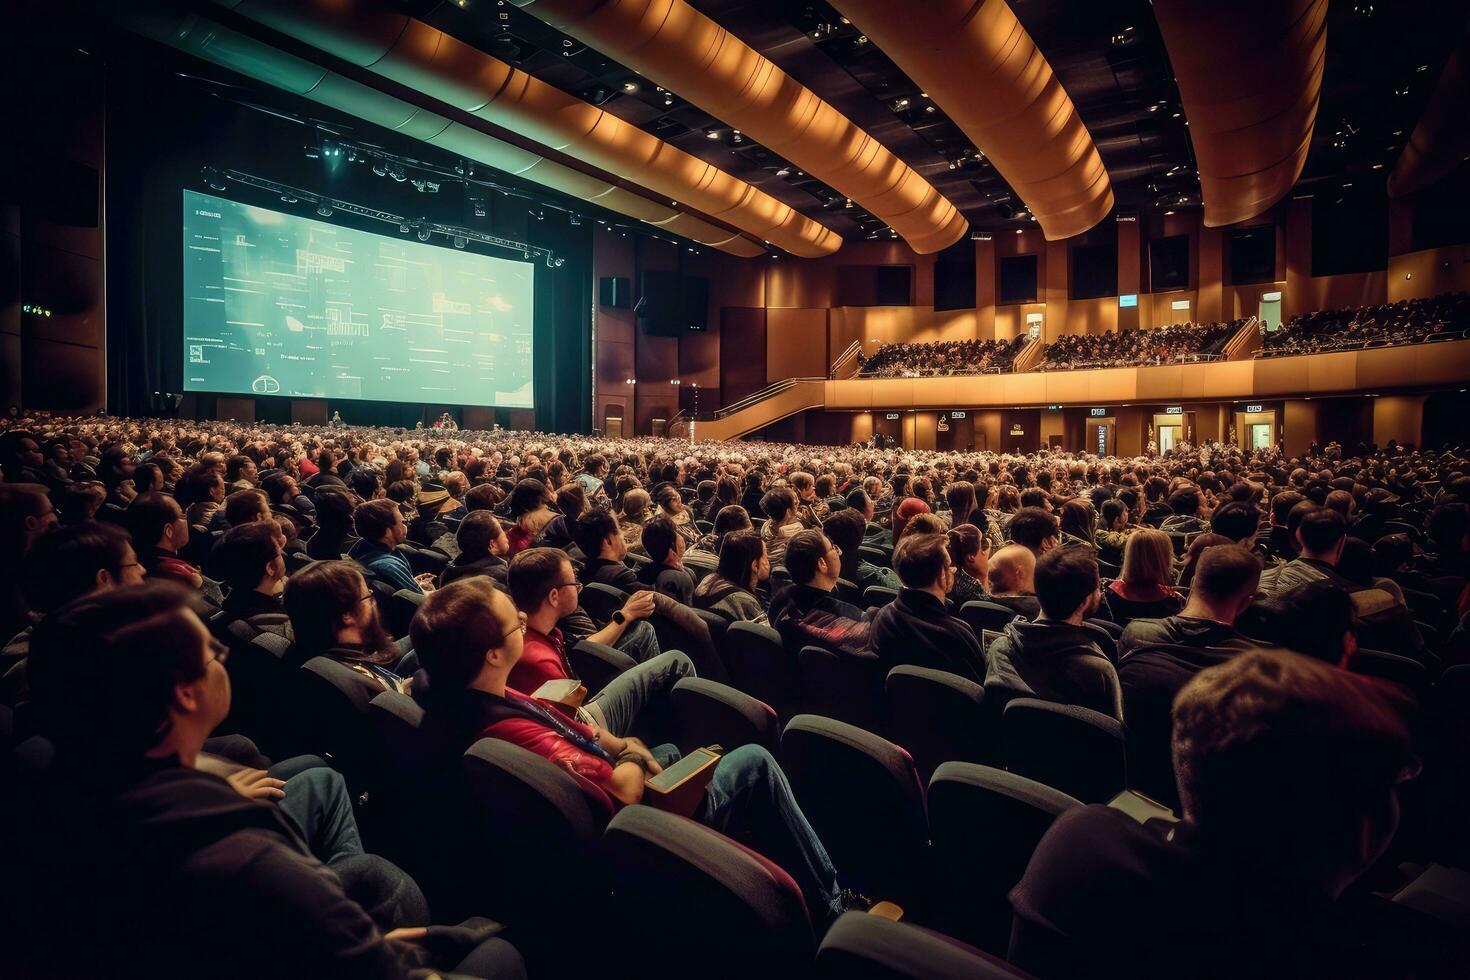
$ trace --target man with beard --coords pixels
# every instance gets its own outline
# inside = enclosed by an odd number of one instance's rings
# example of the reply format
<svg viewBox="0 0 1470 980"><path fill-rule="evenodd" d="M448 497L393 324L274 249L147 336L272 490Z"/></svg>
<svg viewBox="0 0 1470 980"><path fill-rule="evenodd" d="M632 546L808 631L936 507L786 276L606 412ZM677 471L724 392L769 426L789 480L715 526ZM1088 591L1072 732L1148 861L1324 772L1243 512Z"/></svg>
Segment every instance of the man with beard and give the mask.
<svg viewBox="0 0 1470 980"><path fill-rule="evenodd" d="M382 623L373 594L354 563L346 561L318 561L289 578L283 600L296 640L289 657L300 665L316 657L326 657L347 666L357 674L371 697L387 689L406 694L411 678L400 677L394 670L403 654Z"/></svg>

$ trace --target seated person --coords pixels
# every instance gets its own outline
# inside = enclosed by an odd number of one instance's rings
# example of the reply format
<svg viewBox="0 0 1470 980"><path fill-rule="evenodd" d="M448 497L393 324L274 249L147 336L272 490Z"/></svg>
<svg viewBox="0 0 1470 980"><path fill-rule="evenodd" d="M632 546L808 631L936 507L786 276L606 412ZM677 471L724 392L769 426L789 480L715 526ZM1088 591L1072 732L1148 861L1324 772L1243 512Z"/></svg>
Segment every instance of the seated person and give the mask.
<svg viewBox="0 0 1470 980"><path fill-rule="evenodd" d="M865 559L860 550L866 525L860 513L849 507L830 514L821 529L842 553L841 577L857 586L860 595L872 586L898 589L902 586L898 576L892 569L879 566Z"/></svg>
<svg viewBox="0 0 1470 980"><path fill-rule="evenodd" d="M790 488L778 487L767 492L761 500L760 509L770 518L760 531L772 566L784 566L787 544L790 539L805 528L797 512L798 504L796 495Z"/></svg>
<svg viewBox="0 0 1470 980"><path fill-rule="evenodd" d="M583 585L599 582L618 589L630 595L642 588L637 573L623 562L628 550L627 541L615 517L606 510L591 510L581 515L575 525L574 534L578 547L588 557L578 576Z"/></svg>
<svg viewBox="0 0 1470 980"><path fill-rule="evenodd" d="M1050 550L1036 563L1035 583L1041 614L1035 622L1013 621L985 651L986 671L984 683L988 697L993 690L1003 697L1030 697L1084 707L1122 720L1122 699L1116 671L1104 651L1113 644L1104 631L1084 621L1095 612L1101 601L1097 566L1089 548L1074 547Z"/></svg>
<svg viewBox="0 0 1470 980"><path fill-rule="evenodd" d="M1200 516L1201 502L1198 490L1192 487L1182 487L1169 495L1168 504L1171 514L1163 520L1158 529L1166 532L1189 534L1205 530L1207 526Z"/></svg>
<svg viewBox="0 0 1470 980"><path fill-rule="evenodd" d="M451 534L450 527L439 518L441 514L453 508L455 501L443 487L428 485L419 489L415 502L415 514L408 526L408 540L422 547L432 547L441 537Z"/></svg>
<svg viewBox="0 0 1470 980"><path fill-rule="evenodd" d="M948 531L948 548L951 560L955 566L955 580L947 597L950 602L962 606L964 602L975 600L992 601L985 585L989 570L989 545L979 528L972 524L961 524Z"/></svg>
<svg viewBox="0 0 1470 980"><path fill-rule="evenodd" d="M1040 615L1041 608L1036 595L1034 580L1036 557L1028 548L1018 544L1000 548L990 559L988 580L990 593L987 600L1010 607L1019 615L1029 620L1033 620Z"/></svg>
<svg viewBox="0 0 1470 980"><path fill-rule="evenodd" d="M317 530L306 543L306 554L314 560L338 560L357 542L353 524L353 512L357 504L357 497L344 489L328 486L324 486L316 492L317 516Z"/></svg>
<svg viewBox="0 0 1470 980"><path fill-rule="evenodd" d="M509 551L508 539L497 518L489 511L473 511L466 515L455 534L459 554L441 571L437 584L439 587L461 578L474 575L488 575L503 589L507 587L508 563L504 557Z"/></svg>
<svg viewBox="0 0 1470 980"><path fill-rule="evenodd" d="M406 693L410 683L392 670L403 657L398 645L383 624L373 595L355 564L341 560L316 562L288 578L282 604L289 618L295 640L287 656L298 666L315 657L325 657L343 664L359 674L370 697L387 690Z"/></svg>
<svg viewBox="0 0 1470 980"><path fill-rule="evenodd" d="M354 511L354 524L361 539L349 550L349 556L396 590L402 589L418 593L426 592L425 586L432 590L432 574L425 573L415 576L407 560L395 550L407 538L407 529L397 502L384 498L361 502Z"/></svg>
<svg viewBox="0 0 1470 980"><path fill-rule="evenodd" d="M1120 577L1109 583L1104 595L1106 614L1116 624L1125 625L1135 618L1159 618L1177 613L1184 606L1184 599L1173 589L1173 547L1167 533L1144 527L1132 534L1127 541Z"/></svg>
<svg viewBox="0 0 1470 980"><path fill-rule="evenodd" d="M855 511L863 518L865 525L863 543L875 546L886 547L893 545L891 530L884 528L875 521L877 507L872 497L863 488L857 488L850 491L847 496L847 508Z"/></svg>
<svg viewBox="0 0 1470 980"><path fill-rule="evenodd" d="M672 520L666 514L658 514L645 525L642 536L643 547L651 561L641 566L638 572L639 581L654 591L668 596L681 604L688 605L692 600L694 588L693 578L683 565L685 540Z"/></svg>
<svg viewBox="0 0 1470 980"><path fill-rule="evenodd" d="M22 564L22 578L24 593L32 618L38 620L80 596L144 582L144 569L137 559L127 535L113 524L91 523L53 528L36 539ZM7 666L26 656L33 627L28 626L6 642L3 657Z"/></svg>
<svg viewBox="0 0 1470 980"><path fill-rule="evenodd" d="M25 814L27 847L10 865L10 885L26 898L5 908L7 922L19 930L7 950L8 966L29 977L74 973L65 964L87 963L91 973L105 956L117 964L151 963L158 975L256 976L260 963L239 953L241 929L265 929L282 971L300 975L391 978L420 968L455 965L462 957L436 962L425 944L424 919L384 933L381 926L352 896L379 885L371 899L380 918L426 915L425 901L402 871L361 853L329 869L308 851L301 825L284 805L293 794L276 780L229 781L195 767L210 732L229 714L231 689L224 665L227 653L186 605L186 593L171 584L118 589L86 598L59 611L38 631L31 658L32 693L58 749L53 776L32 814ZM498 939L498 952L483 947L459 966L482 976L524 977L518 954ZM83 894L110 911L78 930L76 905Z"/></svg>
<svg viewBox="0 0 1470 980"><path fill-rule="evenodd" d="M955 581L956 569L949 555L947 536L940 534L905 534L895 550L894 562L903 585L897 599L881 607L873 617L872 645L885 671L895 666L906 664L942 670L982 683L985 675L984 656L976 636L965 622L949 614L946 596Z"/></svg>
<svg viewBox="0 0 1470 980"><path fill-rule="evenodd" d="M508 576L509 592L527 625L525 651L513 677L518 686L533 693L547 681L575 677L566 653L568 646L585 639L615 647L625 632L654 612L654 593L644 591L635 593L601 630L569 642L560 624L564 618L578 610L577 597L581 587L564 552L549 548L531 548L511 560ZM676 669L669 665L677 661L687 665L690 661L682 654L659 654L655 643L652 656L641 662L660 665L658 669L666 672ZM624 651L634 656L634 651L625 647Z"/></svg>
<svg viewBox="0 0 1470 980"><path fill-rule="evenodd" d="M837 598L833 593L840 571L841 553L820 530L803 530L791 537L786 547L786 566L794 584L774 596L770 611L770 621L780 634L787 649L794 653L809 644L839 652L854 653L870 651L871 620L862 610Z"/></svg>
<svg viewBox="0 0 1470 980"><path fill-rule="evenodd" d="M302 493L294 477L287 473L278 471L262 478L260 487L266 494L273 513L291 518L296 524L299 531L303 531L315 524L315 507L311 499Z"/></svg>
<svg viewBox="0 0 1470 980"><path fill-rule="evenodd" d="M151 579L172 581L190 589L200 589L205 582L199 568L179 556L179 551L189 544L190 528L183 512L174 498L158 491L150 491L138 495L124 513L135 551Z"/></svg>
<svg viewBox="0 0 1470 980"><path fill-rule="evenodd" d="M1116 499L1110 499L1103 502L1099 509L1099 524L1094 539L1098 552L1099 560L1116 567L1121 567L1128 536L1138 529L1128 524L1129 511L1126 504Z"/></svg>
<svg viewBox="0 0 1470 980"><path fill-rule="evenodd" d="M514 688L510 681L524 649L523 620L510 599L481 578L468 578L430 595L414 619L412 636L429 684L419 696L426 709L424 731L443 757L456 759L480 737L500 738L543 756L592 784L621 806L641 801L647 776L663 771L660 762L643 742L613 734L606 725L586 725ZM781 768L765 749L750 743L722 756L695 819L758 851L787 871L800 887L815 920L824 926L847 906L827 854L795 802ZM512 565L513 591L516 583L518 557ZM678 754L670 747L660 752L670 759Z"/></svg>
<svg viewBox="0 0 1470 980"><path fill-rule="evenodd" d="M728 533L723 539L717 569L703 577L694 592L693 605L697 608L713 612L732 622L740 621L766 623L767 617L759 597L761 585L769 579L770 567L763 540L752 529Z"/></svg>
<svg viewBox="0 0 1470 980"><path fill-rule="evenodd" d="M236 618L250 621L255 625L278 625L285 612L281 597L286 581L286 572L279 531L272 522L257 522L230 529L217 543L211 555L212 566L228 589L222 607Z"/></svg>
<svg viewBox="0 0 1470 980"><path fill-rule="evenodd" d="M726 536L737 531L753 530L753 526L745 509L737 504L722 506L714 516L712 531L700 537L692 548L686 551L683 560L686 567L703 568L712 571L718 564L721 546Z"/></svg>
<svg viewBox="0 0 1470 980"><path fill-rule="evenodd" d="M1189 600L1181 613L1163 619L1137 619L1128 624L1119 643L1120 658L1117 673L1121 686L1130 747L1130 786L1172 808L1177 807L1177 794L1169 751L1171 706L1180 689L1199 671L1222 662L1254 645L1233 626L1238 616L1251 605L1260 576L1260 564L1255 556L1237 545L1219 545L1205 550L1200 558Z"/></svg>
<svg viewBox="0 0 1470 980"><path fill-rule="evenodd" d="M1179 694L1173 709L1172 750L1182 808L1182 823L1140 822L1114 808L1095 805L1072 809L1055 820L1033 854L1026 872L1010 896L1015 915L1008 958L1016 967L1040 977L1093 975L1109 957L1127 952L1126 974L1133 977L1360 976L1417 975L1405 962L1415 957L1401 942L1386 950L1371 950L1359 932L1361 916L1338 916L1342 893L1384 853L1398 826L1397 787L1417 770L1407 723L1393 694L1380 683L1288 652L1252 650L1198 673Z"/></svg>
<svg viewBox="0 0 1470 980"><path fill-rule="evenodd" d="M256 521L267 521L273 517L267 497L263 492L255 489L234 490L226 499L224 506L216 515L210 526L211 531L223 531L235 526Z"/></svg>
<svg viewBox="0 0 1470 980"><path fill-rule="evenodd" d="M1036 558L1057 547L1060 540L1059 520L1051 513L1038 507L1026 507L1017 512L1011 519L1007 527L1007 534L1013 543L1028 548Z"/></svg>
<svg viewBox="0 0 1470 980"><path fill-rule="evenodd" d="M1257 600L1237 619L1237 626L1242 632L1261 645L1279 646L1336 666L1348 667L1359 647L1358 625L1351 596L1325 579L1307 582L1274 596Z"/></svg>

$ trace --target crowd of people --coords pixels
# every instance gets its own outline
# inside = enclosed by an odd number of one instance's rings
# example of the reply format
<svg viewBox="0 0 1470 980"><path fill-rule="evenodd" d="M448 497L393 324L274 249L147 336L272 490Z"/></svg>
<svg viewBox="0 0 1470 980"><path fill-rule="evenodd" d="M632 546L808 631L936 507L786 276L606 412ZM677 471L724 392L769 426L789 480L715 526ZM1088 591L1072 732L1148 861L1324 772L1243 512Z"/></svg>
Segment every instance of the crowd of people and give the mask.
<svg viewBox="0 0 1470 980"><path fill-rule="evenodd" d="M1027 338L1019 337L1009 341L989 340L941 341L891 344L882 345L872 357L864 359L860 353L860 374L865 377L904 378L1004 372L1009 371L1017 355L1025 345Z"/></svg>
<svg viewBox="0 0 1470 980"><path fill-rule="evenodd" d="M1362 349L1371 346L1387 346L1419 343L1438 337L1463 337L1470 328L1470 293L1458 292L1379 305L1307 312L1294 315L1278 330L1264 333L1259 356L1267 357Z"/></svg>
<svg viewBox="0 0 1470 980"><path fill-rule="evenodd" d="M314 741L287 688L340 668L360 700L399 696L422 713L415 777L454 783L472 746L508 743L551 763L602 818L651 801L650 781L682 756L673 697L694 679L742 681L725 638L734 622L767 629L793 665L813 646L877 679L835 698L806 684L758 691L783 719L817 702L857 715L893 668L928 668L976 691L998 743L1007 704L1046 702L1114 726L1127 745L1127 783L1163 814L1145 823L1100 799L1072 800L1018 871L990 953L1039 978L1124 969L1133 976L1455 976L1465 935L1378 897L1401 863L1465 866L1470 796L1463 717L1436 713L1470 664L1470 470L1464 450L1326 446L1299 457L1216 444L1132 460L1046 450L1029 456L547 435L36 416L0 433L4 685L7 864L5 956L25 975L157 974L399 976L435 968L483 978L565 974L590 964L591 951L565 941L572 918L616 918L608 942L657 942L653 909L618 908L591 864L556 878L571 843L507 815L530 795L497 799L493 825L520 828L507 840L472 822L464 846L490 857L472 867L445 843L467 798L411 809L409 823L362 824L383 802L358 796L357 745ZM705 790L681 813L785 870L818 939L836 919L891 896L860 893L862 856L829 846L846 831L769 745L725 744ZM924 897L947 873L913 867L912 922L945 921ZM434 925L428 902L447 879L472 900L447 904L464 923ZM711 944L755 942L709 923ZM258 673L261 644L276 651L268 676ZM613 673L592 690L589 663Z"/></svg>
<svg viewBox="0 0 1470 980"><path fill-rule="evenodd" d="M1198 324L1190 322L1136 330L1112 330L1099 334L1067 334L1046 345L1038 370L1057 370L1142 366L1176 363L1203 356L1219 354L1227 342L1245 323L1244 319L1220 323Z"/></svg>

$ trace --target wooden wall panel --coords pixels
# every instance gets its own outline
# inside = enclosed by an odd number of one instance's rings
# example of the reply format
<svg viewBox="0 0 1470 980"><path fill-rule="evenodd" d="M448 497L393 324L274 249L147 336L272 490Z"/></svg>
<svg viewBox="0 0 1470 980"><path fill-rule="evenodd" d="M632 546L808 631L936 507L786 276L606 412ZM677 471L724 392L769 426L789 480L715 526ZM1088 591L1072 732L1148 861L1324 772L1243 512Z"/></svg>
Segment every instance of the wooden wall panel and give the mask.
<svg viewBox="0 0 1470 980"><path fill-rule="evenodd" d="M767 384L767 311L762 307L726 307L721 310L719 360L721 392L724 404L731 404L759 390Z"/></svg>
<svg viewBox="0 0 1470 980"><path fill-rule="evenodd" d="M795 377L824 377L828 374L827 345L828 309L797 309L771 308L767 314L767 377L770 382Z"/></svg>

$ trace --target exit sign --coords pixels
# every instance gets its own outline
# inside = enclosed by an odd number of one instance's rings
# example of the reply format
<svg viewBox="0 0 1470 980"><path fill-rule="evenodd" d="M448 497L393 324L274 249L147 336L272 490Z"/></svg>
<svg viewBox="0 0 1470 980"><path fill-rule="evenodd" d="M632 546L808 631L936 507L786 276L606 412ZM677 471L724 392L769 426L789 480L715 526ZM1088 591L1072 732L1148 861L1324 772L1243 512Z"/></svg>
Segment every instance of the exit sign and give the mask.
<svg viewBox="0 0 1470 980"><path fill-rule="evenodd" d="M1248 413L1261 413L1263 410L1263 404L1247 404L1244 410Z"/></svg>
<svg viewBox="0 0 1470 980"><path fill-rule="evenodd" d="M1182 406L1169 406L1164 409L1164 413L1170 415L1182 415Z"/></svg>
<svg viewBox="0 0 1470 980"><path fill-rule="evenodd" d="M1089 413L1090 417L1098 418L1102 417L1106 417L1108 411L1104 408L1090 408Z"/></svg>

